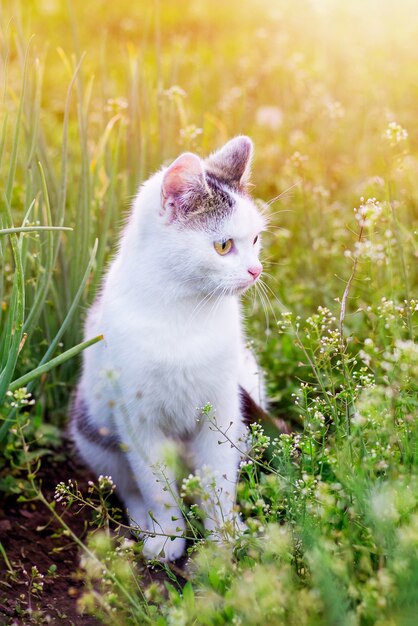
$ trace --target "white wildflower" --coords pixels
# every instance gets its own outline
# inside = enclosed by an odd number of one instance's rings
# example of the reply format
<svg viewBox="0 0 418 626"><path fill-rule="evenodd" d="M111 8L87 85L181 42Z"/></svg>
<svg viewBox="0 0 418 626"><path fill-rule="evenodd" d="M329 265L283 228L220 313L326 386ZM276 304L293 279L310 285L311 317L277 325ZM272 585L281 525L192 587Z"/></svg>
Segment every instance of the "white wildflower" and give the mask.
<svg viewBox="0 0 418 626"><path fill-rule="evenodd" d="M277 130L282 126L283 122L283 112L279 107L270 105L266 105L258 108L255 115L256 123L260 126L265 127L271 130Z"/></svg>
<svg viewBox="0 0 418 626"><path fill-rule="evenodd" d="M174 85L169 88L170 89L164 90L163 94L170 100L175 100L182 99L187 97L187 94L185 90L181 87L177 85Z"/></svg>
<svg viewBox="0 0 418 626"><path fill-rule="evenodd" d="M193 124L190 124L180 130L179 134L183 142L188 142L192 141L198 137L203 131L202 129Z"/></svg>
<svg viewBox="0 0 418 626"><path fill-rule="evenodd" d="M361 203L359 209L355 208L354 211L356 215L355 216L361 227L366 227L370 228L377 221L381 215L382 211L382 206L380 202L374 198L368 198L365 202L364 198L360 198Z"/></svg>
<svg viewBox="0 0 418 626"><path fill-rule="evenodd" d="M395 146L400 143L406 141L408 137L408 133L406 129L405 129L395 121L391 121L388 125L386 129L383 134L383 137L389 142L391 146Z"/></svg>
<svg viewBox="0 0 418 626"><path fill-rule="evenodd" d="M98 478L98 485L100 490L109 489L110 491L114 491L116 487L111 476L107 475L100 475Z"/></svg>

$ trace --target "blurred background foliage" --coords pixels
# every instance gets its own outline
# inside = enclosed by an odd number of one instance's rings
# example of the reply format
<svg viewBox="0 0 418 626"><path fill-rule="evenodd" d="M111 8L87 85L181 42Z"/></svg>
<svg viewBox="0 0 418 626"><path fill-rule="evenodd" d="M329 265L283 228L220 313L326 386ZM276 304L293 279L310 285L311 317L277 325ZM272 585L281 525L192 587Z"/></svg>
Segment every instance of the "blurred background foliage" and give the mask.
<svg viewBox="0 0 418 626"><path fill-rule="evenodd" d="M259 301L249 305L249 328L269 372L270 393L280 413L294 412L291 396L299 369L293 339L276 334L275 318L284 308L306 317L322 304L335 310L351 271L359 224L353 212L364 196L382 203L379 221L370 228L351 290L346 319L347 331L359 345L373 323L366 309L384 297L401 303L416 286L417 162L416 102L418 94L417 57L418 20L414 19L414 2L315 0L178 1L166 0L109 3L102 0L28 0L24 2L1 2L1 71L4 81L1 104L2 140L1 185L7 187L12 152L17 140L17 159L10 200L14 224L19 226L34 199L28 222L47 224L46 194L51 208L51 223L74 228L71 233L25 236L26 316L30 311L46 270L52 273L39 297L41 304L30 320L30 331L18 360L16 375L35 367L61 326L78 292L97 238L98 246L91 275L60 342L65 349L79 342L84 311L95 294L107 259L139 183L183 150L194 150L203 156L238 132L252 136L256 148L253 171L254 194L263 204L279 196L269 207L271 226L265 237L266 279L272 291L268 322ZM61 412L75 375L74 362L49 376L42 399L49 410ZM13 263L3 237L2 321L4 332L10 309ZM20 98L23 106L19 135L15 135ZM2 206L2 226L11 225ZM44 188L40 164L46 180Z"/></svg>

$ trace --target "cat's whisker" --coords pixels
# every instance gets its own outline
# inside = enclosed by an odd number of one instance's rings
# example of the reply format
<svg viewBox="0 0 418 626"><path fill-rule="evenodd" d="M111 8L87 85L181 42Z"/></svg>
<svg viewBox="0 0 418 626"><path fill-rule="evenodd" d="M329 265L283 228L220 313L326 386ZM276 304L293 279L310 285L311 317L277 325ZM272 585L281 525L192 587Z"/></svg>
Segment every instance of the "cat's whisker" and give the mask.
<svg viewBox="0 0 418 626"><path fill-rule="evenodd" d="M277 298L274 293L268 285L268 284L261 280L260 283L260 288L262 288L271 311L274 319L277 325L277 319L274 308L270 300L269 293L271 293L275 299L279 302ZM281 306L283 309L282 305Z"/></svg>
<svg viewBox="0 0 418 626"><path fill-rule="evenodd" d="M256 302L257 291L256 288L249 290L251 291L252 301L252 314L255 310Z"/></svg>
<svg viewBox="0 0 418 626"><path fill-rule="evenodd" d="M276 300L278 300L277 296L267 282L262 279L259 279L261 283L270 293ZM270 272L263 272L263 276L267 276L272 280L277 283L277 278L269 273Z"/></svg>
<svg viewBox="0 0 418 626"><path fill-rule="evenodd" d="M214 298L210 309L208 312L207 317L209 319L211 317L215 307L222 293L222 289L223 291L222 287L221 290Z"/></svg>
<svg viewBox="0 0 418 626"><path fill-rule="evenodd" d="M273 216L288 212L289 213L294 213L295 211L294 209L290 209L286 208L287 209L282 208L284 209L279 209L276 211L272 212L268 212L267 217L273 217Z"/></svg>
<svg viewBox="0 0 418 626"><path fill-rule="evenodd" d="M196 316L198 311L204 306L205 302L210 300L211 297L215 294L219 287L217 285L216 287L204 296L198 303L192 311L190 315L189 321L192 321L195 316Z"/></svg>
<svg viewBox="0 0 418 626"><path fill-rule="evenodd" d="M210 317L215 314L218 307L223 298L227 293L228 289L225 287L223 287L209 313L209 317Z"/></svg>
<svg viewBox="0 0 418 626"><path fill-rule="evenodd" d="M283 268L287 266L287 264L288 263L284 262L264 261L263 263L264 267L268 267L272 266L272 269L276 267ZM277 281L279 277L275 277L275 281ZM264 271L263 274L265 273Z"/></svg>
<svg viewBox="0 0 418 626"><path fill-rule="evenodd" d="M265 223L262 232L267 232L269 228L274 227L277 221L276 216L283 213L287 212L291 213L295 212L291 209L284 209L279 211L271 213L267 213L263 216Z"/></svg>
<svg viewBox="0 0 418 626"><path fill-rule="evenodd" d="M259 279L258 286L258 287L260 291L263 295L266 300L267 303L269 303L269 301L267 295L265 284L262 280Z"/></svg>
<svg viewBox="0 0 418 626"><path fill-rule="evenodd" d="M264 203L268 206L270 206L282 198L288 195L290 191L299 185L299 180L282 192L268 201Z"/></svg>
<svg viewBox="0 0 418 626"><path fill-rule="evenodd" d="M279 233L276 231L285 231L288 229L278 226L273 226L273 224L271 228L265 228L263 231L263 233L267 233L270 235L276 236Z"/></svg>
<svg viewBox="0 0 418 626"><path fill-rule="evenodd" d="M269 265L273 265L277 266L282 267L286 266L286 262L279 262L270 260L270 258L263 258L262 260L263 266ZM264 270L263 273L264 274L265 274Z"/></svg>
<svg viewBox="0 0 418 626"><path fill-rule="evenodd" d="M261 284L256 282L255 286L257 291L257 295L259 296L260 302L261 303L265 318L266 329L268 329L270 325L270 320L268 310L266 304L265 297L262 291Z"/></svg>
<svg viewBox="0 0 418 626"><path fill-rule="evenodd" d="M271 295L277 303L278 304L281 311L285 311L286 309L285 305L283 304L269 285L265 282L261 280L261 282L268 293L272 294ZM276 321L277 323L277 319L275 317Z"/></svg>
<svg viewBox="0 0 418 626"><path fill-rule="evenodd" d="M263 272L263 276L266 276L270 278L273 282L277 282L277 277L274 276L268 272L264 271Z"/></svg>

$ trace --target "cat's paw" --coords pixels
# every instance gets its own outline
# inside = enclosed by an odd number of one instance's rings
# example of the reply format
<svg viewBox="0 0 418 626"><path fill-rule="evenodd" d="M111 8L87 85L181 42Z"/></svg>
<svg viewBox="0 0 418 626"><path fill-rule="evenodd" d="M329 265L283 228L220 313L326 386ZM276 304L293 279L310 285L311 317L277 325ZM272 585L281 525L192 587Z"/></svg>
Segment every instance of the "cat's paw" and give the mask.
<svg viewBox="0 0 418 626"><path fill-rule="evenodd" d="M184 553L186 547L186 543L185 539L181 537L177 537L173 540L168 537L160 535L150 536L145 539L143 551L144 556L149 560L156 559L163 561L173 561L181 557Z"/></svg>

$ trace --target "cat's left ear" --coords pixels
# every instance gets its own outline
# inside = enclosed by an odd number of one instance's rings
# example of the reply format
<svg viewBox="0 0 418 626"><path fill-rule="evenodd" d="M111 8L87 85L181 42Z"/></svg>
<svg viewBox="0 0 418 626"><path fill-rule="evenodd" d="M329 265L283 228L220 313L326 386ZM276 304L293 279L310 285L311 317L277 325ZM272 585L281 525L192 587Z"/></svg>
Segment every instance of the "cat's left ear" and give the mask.
<svg viewBox="0 0 418 626"><path fill-rule="evenodd" d="M206 168L209 171L232 187L241 188L245 187L249 181L251 161L253 150L253 143L249 137L242 135L234 138L228 142L220 149L208 157L205 162Z"/></svg>
<svg viewBox="0 0 418 626"><path fill-rule="evenodd" d="M197 155L187 152L179 156L167 169L163 178L161 193L162 215L165 215L168 223L172 221L180 215L186 216L188 212L192 212L196 202L207 189L203 165L201 160Z"/></svg>

